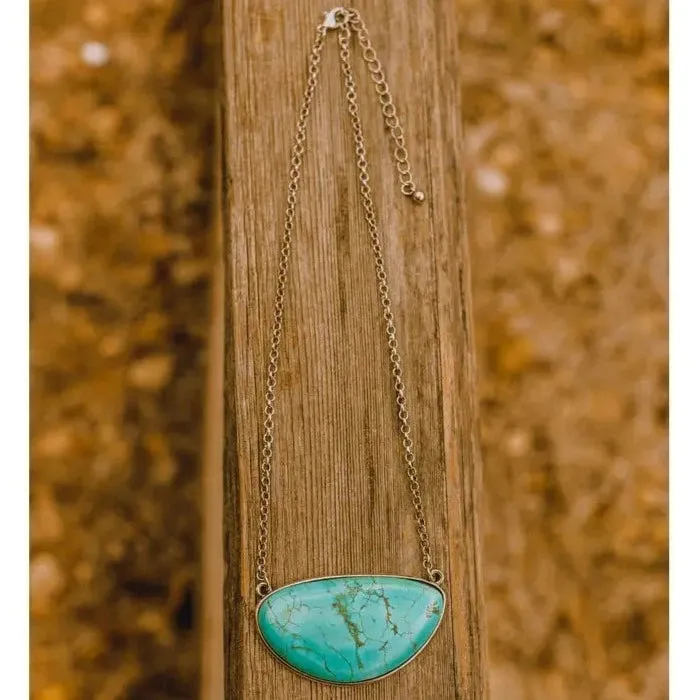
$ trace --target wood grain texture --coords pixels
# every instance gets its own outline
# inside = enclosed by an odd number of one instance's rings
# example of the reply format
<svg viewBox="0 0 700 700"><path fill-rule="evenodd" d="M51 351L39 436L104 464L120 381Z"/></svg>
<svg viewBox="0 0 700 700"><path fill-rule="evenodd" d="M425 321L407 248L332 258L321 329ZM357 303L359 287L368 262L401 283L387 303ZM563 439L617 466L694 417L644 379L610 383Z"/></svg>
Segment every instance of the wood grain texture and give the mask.
<svg viewBox="0 0 700 700"><path fill-rule="evenodd" d="M223 505L221 496L223 487L223 457L221 447L223 440L223 407L224 297L223 288L224 282L223 243L221 211L221 166L214 177L215 187L215 197L212 252L211 317L209 335L208 362L203 457L202 500L203 504L202 523L202 574L201 587L203 594L200 606L202 620L200 696L203 700L224 700L224 665L223 642L221 631L223 627L223 601L221 595L224 573L222 553L223 545ZM217 152L221 156L221 127L217 123Z"/></svg>
<svg viewBox="0 0 700 700"><path fill-rule="evenodd" d="M460 129L455 10L445 0L369 0L357 3L384 66L405 131L416 182L429 196L420 208L399 194L387 137L369 78L355 51L358 94L403 363L417 459L436 563L447 575L448 610L437 636L414 663L379 683L346 688L318 685L295 674L272 658L257 636L254 620L254 561L257 532L257 478L264 385L290 151L306 78L307 58L324 5L317 0L222 0L223 66L222 98L225 280L224 639L226 698L275 699L486 698L484 618L479 553L479 496L481 476L472 349L470 287ZM312 106L293 245L278 385L276 441L273 461L270 571L273 587L305 578L346 573L388 573L421 576L420 556L394 410L387 351L368 236L359 198L350 124L342 86L336 37L331 34L324 50L318 89Z"/></svg>

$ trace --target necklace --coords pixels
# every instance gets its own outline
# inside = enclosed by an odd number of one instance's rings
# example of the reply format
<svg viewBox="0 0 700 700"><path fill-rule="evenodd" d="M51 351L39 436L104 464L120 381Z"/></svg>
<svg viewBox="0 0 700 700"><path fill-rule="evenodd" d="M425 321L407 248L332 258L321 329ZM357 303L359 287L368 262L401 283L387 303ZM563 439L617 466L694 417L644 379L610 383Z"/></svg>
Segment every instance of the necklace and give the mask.
<svg viewBox="0 0 700 700"><path fill-rule="evenodd" d="M298 121L289 174L287 202L278 271L270 352L267 374L259 484L260 517L256 564L256 592L260 599L256 609L256 625L266 645L277 658L296 671L314 680L337 684L352 684L374 681L391 674L414 659L433 637L443 618L446 600L442 587L444 573L434 568L410 430L406 394L377 218L372 197L364 137L358 110L356 88L350 57L350 37L355 34L378 95L385 124L395 146L394 155L401 192L418 204L424 201L426 195L415 187L407 154L404 134L380 63L359 13L355 9L337 8L327 13L318 28L308 64L308 80ZM349 116L352 124L360 192L373 255L397 407L399 429L426 579L385 575L345 575L304 580L273 589L267 571L271 493L271 466L274 428L274 410L286 288L302 161L305 150L308 116L317 84L322 49L329 32L337 32Z"/></svg>

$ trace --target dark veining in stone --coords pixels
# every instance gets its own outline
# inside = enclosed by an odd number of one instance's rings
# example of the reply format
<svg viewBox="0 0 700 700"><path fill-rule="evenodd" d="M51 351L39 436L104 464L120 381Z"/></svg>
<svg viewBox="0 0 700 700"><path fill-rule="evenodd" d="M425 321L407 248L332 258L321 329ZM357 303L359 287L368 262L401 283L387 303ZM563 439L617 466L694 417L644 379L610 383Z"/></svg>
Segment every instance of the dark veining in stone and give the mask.
<svg viewBox="0 0 700 700"><path fill-rule="evenodd" d="M350 683L371 680L387 674L409 661L429 640L441 621L444 610L444 595L440 589L427 582L408 578L385 576L347 576L301 582L276 590L262 602L258 610L258 623L262 636L273 652L295 669L317 679L338 683Z"/></svg>

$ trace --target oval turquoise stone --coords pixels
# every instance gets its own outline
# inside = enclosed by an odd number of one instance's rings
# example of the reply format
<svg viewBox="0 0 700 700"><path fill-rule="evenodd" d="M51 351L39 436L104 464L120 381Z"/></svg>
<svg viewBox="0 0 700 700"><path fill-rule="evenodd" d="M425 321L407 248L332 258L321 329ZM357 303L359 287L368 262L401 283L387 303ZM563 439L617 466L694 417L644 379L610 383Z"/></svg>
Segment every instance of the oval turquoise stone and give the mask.
<svg viewBox="0 0 700 700"><path fill-rule="evenodd" d="M257 623L262 636L269 648L282 660L296 670L318 680L340 684L364 682L377 679L404 665L426 645L441 622L445 604L444 594L437 586L422 580L401 577L360 575L336 577L298 582L276 590L260 602L257 613Z"/></svg>

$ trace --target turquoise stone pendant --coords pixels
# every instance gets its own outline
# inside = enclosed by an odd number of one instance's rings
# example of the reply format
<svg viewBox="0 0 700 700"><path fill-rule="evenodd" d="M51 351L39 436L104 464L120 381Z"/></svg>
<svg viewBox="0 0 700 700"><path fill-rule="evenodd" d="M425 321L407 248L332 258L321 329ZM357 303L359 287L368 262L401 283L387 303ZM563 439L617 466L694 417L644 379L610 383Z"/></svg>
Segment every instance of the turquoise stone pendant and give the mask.
<svg viewBox="0 0 700 700"><path fill-rule="evenodd" d="M441 623L445 607L445 594L438 586L428 581L408 577L357 575L313 579L290 584L273 591L259 602L256 613L258 629L267 646L282 661L296 671L315 680L337 684L355 684L377 680L392 673L411 661L428 643Z"/></svg>

